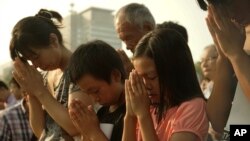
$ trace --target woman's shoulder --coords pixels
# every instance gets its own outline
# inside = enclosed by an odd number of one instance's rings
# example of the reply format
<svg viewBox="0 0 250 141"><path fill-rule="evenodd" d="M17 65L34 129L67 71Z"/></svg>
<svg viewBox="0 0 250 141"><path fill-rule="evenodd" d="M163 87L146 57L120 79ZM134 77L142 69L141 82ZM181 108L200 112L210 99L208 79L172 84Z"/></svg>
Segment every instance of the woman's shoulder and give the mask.
<svg viewBox="0 0 250 141"><path fill-rule="evenodd" d="M194 98L193 98L189 100L182 103L181 105L186 105L184 106L191 105L202 105L206 104L206 103L205 99L198 97Z"/></svg>
<svg viewBox="0 0 250 141"><path fill-rule="evenodd" d="M200 109L205 110L206 104L206 103L205 99L201 98L194 98L192 99L184 102L178 107L178 111L187 111L191 112L192 111L196 112L202 110Z"/></svg>

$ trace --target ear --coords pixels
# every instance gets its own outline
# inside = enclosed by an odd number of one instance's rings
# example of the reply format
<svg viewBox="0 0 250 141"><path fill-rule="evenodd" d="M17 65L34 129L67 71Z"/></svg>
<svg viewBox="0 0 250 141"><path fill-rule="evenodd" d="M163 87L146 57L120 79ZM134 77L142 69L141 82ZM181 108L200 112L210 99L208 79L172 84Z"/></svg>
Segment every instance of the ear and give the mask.
<svg viewBox="0 0 250 141"><path fill-rule="evenodd" d="M50 40L50 44L54 46L55 47L59 46L57 45L59 44L57 35L54 33L50 33L49 40Z"/></svg>
<svg viewBox="0 0 250 141"><path fill-rule="evenodd" d="M111 72L111 82L121 82L121 74L119 70L115 69Z"/></svg>
<svg viewBox="0 0 250 141"><path fill-rule="evenodd" d="M143 30L147 32L151 31L155 28L153 27L152 26L152 25L146 22L146 23L143 24Z"/></svg>

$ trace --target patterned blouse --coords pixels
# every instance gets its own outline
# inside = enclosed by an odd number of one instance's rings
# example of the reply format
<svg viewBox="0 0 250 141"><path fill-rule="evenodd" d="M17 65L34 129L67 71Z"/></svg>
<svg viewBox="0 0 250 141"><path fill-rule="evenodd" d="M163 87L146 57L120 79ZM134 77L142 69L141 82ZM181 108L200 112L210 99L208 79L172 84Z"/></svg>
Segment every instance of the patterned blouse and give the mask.
<svg viewBox="0 0 250 141"><path fill-rule="evenodd" d="M42 141L73 141L74 139L63 129L57 124L49 114L45 111L45 128L39 140ZM54 90L56 100L60 103L66 108L67 108L68 104L68 94L79 90L79 88L71 83L70 84L70 79L68 71L66 70L63 74L58 85ZM48 72L44 74L45 85L47 85L47 76Z"/></svg>

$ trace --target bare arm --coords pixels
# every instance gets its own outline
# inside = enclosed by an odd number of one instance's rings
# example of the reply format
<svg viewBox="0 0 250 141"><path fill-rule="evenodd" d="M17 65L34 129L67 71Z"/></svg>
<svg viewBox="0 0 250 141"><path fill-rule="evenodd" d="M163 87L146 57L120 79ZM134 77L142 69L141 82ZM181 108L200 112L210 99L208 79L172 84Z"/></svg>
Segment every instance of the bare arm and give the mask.
<svg viewBox="0 0 250 141"><path fill-rule="evenodd" d="M77 129L78 131L81 135L83 141L87 140L96 141L108 141L108 139L105 135L103 131L101 130L97 115L96 114L93 108L93 106L89 105L88 106L84 104L78 99L72 99L72 101L69 106L69 114L72 121L74 125Z"/></svg>
<svg viewBox="0 0 250 141"><path fill-rule="evenodd" d="M136 119L134 118L129 117L125 116L124 119L124 126L122 138L122 141L136 141Z"/></svg>
<svg viewBox="0 0 250 141"><path fill-rule="evenodd" d="M153 122L151 116L149 112L148 116L143 117L139 117L138 120L141 131L143 141L158 141L158 136L157 138L156 132L154 128Z"/></svg>
<svg viewBox="0 0 250 141"><path fill-rule="evenodd" d="M29 102L28 100L29 110L29 119L31 127L33 131L37 138L38 136L38 139L41 135L45 125L44 111L43 111L41 103L33 96L29 96ZM40 122L37 122L38 121Z"/></svg>
<svg viewBox="0 0 250 141"><path fill-rule="evenodd" d="M25 91L30 95L36 97L38 101L42 104L44 108L48 113L57 123L60 126L67 132L72 136L78 135L78 131L77 131L69 117L68 110L55 99L49 91L44 85L43 83L43 79L41 75L33 66L29 66L28 64L23 64L19 58L17 58L14 64L15 70L13 74L15 78L23 89ZM71 96L82 98L84 94L87 97L87 95L82 93L79 91L68 95ZM84 104L89 104L90 100L85 100L87 99L86 97L84 101L86 103Z"/></svg>
<svg viewBox="0 0 250 141"><path fill-rule="evenodd" d="M142 137L142 141L158 141L158 138L155 131L152 118L150 112L150 104L148 95L144 84L142 79L137 73L134 69L130 74L129 78L130 79L125 81L126 104L125 128L128 128L123 132L127 135L123 135L124 139L123 141L128 140L135 140L136 138L135 125L132 119L136 117L139 124L140 130ZM127 118L129 117L130 119Z"/></svg>
<svg viewBox="0 0 250 141"><path fill-rule="evenodd" d="M171 136L170 141L197 141L197 136L195 134L188 132L178 132L180 133L175 133Z"/></svg>
<svg viewBox="0 0 250 141"><path fill-rule="evenodd" d="M228 55L229 58L232 64L235 71L235 73L238 79L239 83L241 86L244 93L250 102L250 99L250 64L250 56L243 51L245 50L239 50L238 52L233 55ZM247 29L246 27L246 38L244 48L250 48L250 27L249 25Z"/></svg>
<svg viewBox="0 0 250 141"><path fill-rule="evenodd" d="M229 48L238 44L241 44L241 40L237 43L230 42L239 36L234 34L239 32L238 31L233 24L228 21L228 19L221 19L221 17L226 17L217 15L224 14L217 10L213 7L209 6L207 22L208 28L213 38L217 50L219 55L216 64L216 72L214 81L214 85L212 93L207 103L207 113L210 121L214 130L220 133L222 133L227 122L231 107L232 102L233 100L237 82L236 78L234 76L234 71L231 64L226 55L225 47Z"/></svg>
<svg viewBox="0 0 250 141"><path fill-rule="evenodd" d="M210 97L207 102L207 107L206 105L208 117L211 123L214 130L220 133L222 133L227 122L229 115L232 103L237 82L235 78L234 76L233 78L233 71L231 65L228 60L224 59L224 60L219 57L217 60L216 67L216 73L214 81L214 85L212 93Z"/></svg>
<svg viewBox="0 0 250 141"><path fill-rule="evenodd" d="M72 136L75 136L79 134L72 122L69 116L68 109L65 108L65 107L55 100L55 98L50 94L44 94L49 92L45 90L38 98L41 103L43 103L44 108L55 121L65 130ZM73 96L73 98L81 99L86 105L92 105L91 100L88 100L88 96L86 94L79 91L69 94L69 104L71 101Z"/></svg>

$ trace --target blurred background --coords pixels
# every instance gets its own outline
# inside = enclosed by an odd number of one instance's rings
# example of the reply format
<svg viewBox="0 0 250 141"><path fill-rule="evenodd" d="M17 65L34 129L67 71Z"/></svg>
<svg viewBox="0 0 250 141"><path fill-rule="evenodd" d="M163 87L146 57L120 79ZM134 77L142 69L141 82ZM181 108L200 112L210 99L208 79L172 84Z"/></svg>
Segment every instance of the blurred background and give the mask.
<svg viewBox="0 0 250 141"><path fill-rule="evenodd" d="M95 39L100 39L107 42L116 48L122 48L126 50L125 46L118 38L114 28L113 19L114 12L126 4L134 2L143 4L149 8L157 23L161 23L165 21L172 21L182 25L187 29L189 38L188 44L189 44L195 64L198 66L200 55L204 47L212 43L212 39L206 26L205 19L207 13L201 10L195 0L0 0L0 78L8 83L11 73L12 65L9 53L9 43L12 29L16 22L25 17L34 15L42 8L59 12L64 17L63 26L61 30L64 37L65 45L67 47L74 51L76 47L82 43ZM125 52L131 57L131 52L127 51ZM201 71L197 68L198 73Z"/></svg>

